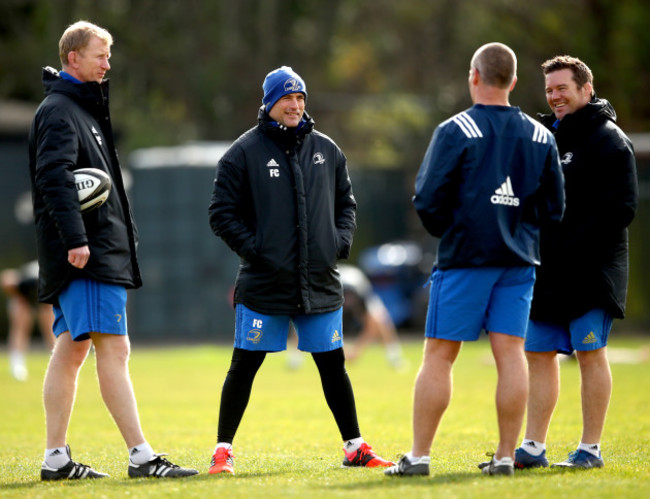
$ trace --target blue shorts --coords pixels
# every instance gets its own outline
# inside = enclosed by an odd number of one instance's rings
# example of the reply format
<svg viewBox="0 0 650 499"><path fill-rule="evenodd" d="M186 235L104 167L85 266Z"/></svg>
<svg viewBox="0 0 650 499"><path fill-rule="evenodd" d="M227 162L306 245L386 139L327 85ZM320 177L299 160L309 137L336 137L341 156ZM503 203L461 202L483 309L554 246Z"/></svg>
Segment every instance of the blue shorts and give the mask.
<svg viewBox="0 0 650 499"><path fill-rule="evenodd" d="M325 352L343 347L342 320L342 307L332 312L317 314L291 316L287 315L267 315L253 311L242 304L236 304L235 340L234 346L243 350L274 352L286 350L287 340L290 325L292 322L298 337L298 350L312 353Z"/></svg>
<svg viewBox="0 0 650 499"><path fill-rule="evenodd" d="M535 321L529 321L525 345L525 350L532 352L545 352L554 351L569 355L575 350L580 351L593 351L606 346L608 338L612 325L612 316L603 309L593 309L584 315L565 324L558 324Z"/></svg>
<svg viewBox="0 0 650 499"><path fill-rule="evenodd" d="M127 296L126 289L122 286L105 283L89 279L75 279L58 296L58 304L53 307L54 315L53 332L56 337L65 332L69 331L73 340L82 341L90 338L89 332L120 335L127 335L127 325L126 306Z"/></svg>
<svg viewBox="0 0 650 499"><path fill-rule="evenodd" d="M431 288L425 330L425 337L457 341L476 341L480 336L481 330L506 334L523 338L526 331L535 278L535 270L533 266L520 267L487 267L450 269L446 270L434 269L431 279Z"/></svg>

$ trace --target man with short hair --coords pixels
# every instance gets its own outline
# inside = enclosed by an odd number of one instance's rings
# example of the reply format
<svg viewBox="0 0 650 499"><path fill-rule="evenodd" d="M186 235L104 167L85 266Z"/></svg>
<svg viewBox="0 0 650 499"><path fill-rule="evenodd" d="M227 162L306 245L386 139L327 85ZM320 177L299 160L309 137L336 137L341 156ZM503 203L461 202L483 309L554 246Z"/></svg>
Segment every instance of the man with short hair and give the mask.
<svg viewBox="0 0 650 499"><path fill-rule="evenodd" d="M514 452L524 416L528 384L523 345L535 277L535 265L539 263L539 219L560 220L564 203L563 182L557 150L552 135L538 123L509 103L509 95L516 83L516 56L510 48L500 43L489 43L479 48L472 57L469 74L469 90L474 106L442 123L436 129L416 179L414 204L424 226L431 235L441 238L433 271L425 334L424 359L415 383L413 418L413 444L411 450L394 466L384 472L388 475L429 475L431 444L452 395L452 368L464 341L477 341L483 328L488 334L498 373L496 396L499 442L492 459L478 465L486 475L512 475Z"/></svg>
<svg viewBox="0 0 650 499"><path fill-rule="evenodd" d="M344 155L333 140L314 129L314 122L305 110L307 91L304 80L289 67L283 66L267 74L263 84L264 92L257 125L238 138L218 162L209 214L210 227L241 259L234 292L236 318L234 349L231 364L222 389L217 441L211 463L209 474L234 474L232 443L248 402L255 376L267 353L285 350L289 328L292 323L299 339L298 348L311 353L319 371L326 400L335 420L344 443L343 467L374 467L394 464L377 456L360 435L353 389L344 365L342 315L343 293L336 260L348 258L355 228L356 205Z"/></svg>
<svg viewBox="0 0 650 499"><path fill-rule="evenodd" d="M193 475L199 471L178 467L155 453L143 435L128 369L130 348L126 320L126 288L140 288L141 280L135 251L137 234L126 193L114 144L108 104L108 81L103 79L109 68L110 50L113 40L109 32L91 23L80 21L68 27L60 38L59 49L63 70L59 72L48 66L42 71L46 97L36 111L30 132L29 155L38 248L40 301L53 304L55 345L46 373L43 391L47 436L45 456L41 471L41 480L100 478L108 476L72 459L66 437L76 393L77 376L92 346L95 351L98 379L103 399L129 449L128 476L178 477ZM112 178L112 190L106 202L95 210L82 214L74 179L75 170L89 167L101 169Z"/></svg>
<svg viewBox="0 0 650 499"><path fill-rule="evenodd" d="M525 438L515 457L517 468L547 467L546 436L559 395L559 374L558 353L569 354L575 351L580 368L583 427L581 442L565 461L554 465L559 467L584 468L602 467L604 463L599 447L612 388L612 380L607 355L607 342L613 318L624 318L628 272L628 226L634 218L638 200L638 189L634 152L631 142L616 124L616 113L608 101L596 97L591 69L583 62L572 56L559 56L542 63L546 95L552 114L541 116L542 123L553 132L560 152L566 183L566 212L562 221L542 227L541 262L535 287L525 347L529 367L530 385Z"/></svg>

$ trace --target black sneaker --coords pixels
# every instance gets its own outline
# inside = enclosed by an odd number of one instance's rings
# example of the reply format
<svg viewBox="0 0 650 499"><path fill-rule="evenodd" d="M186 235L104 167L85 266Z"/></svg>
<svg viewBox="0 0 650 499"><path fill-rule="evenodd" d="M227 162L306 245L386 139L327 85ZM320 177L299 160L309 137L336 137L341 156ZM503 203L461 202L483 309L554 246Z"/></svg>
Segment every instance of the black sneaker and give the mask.
<svg viewBox="0 0 650 499"><path fill-rule="evenodd" d="M128 475L131 478L151 477L162 478L176 478L190 476L198 474L198 470L187 468L183 468L170 462L162 457L168 454L155 454L148 462L138 465L129 460Z"/></svg>
<svg viewBox="0 0 650 499"><path fill-rule="evenodd" d="M41 480L45 481L49 481L67 479L84 479L89 478L93 479L100 478L104 478L110 476L107 474L98 472L94 470L89 466L81 463L76 462L71 459L71 453L69 445L66 445L66 450L67 454L70 459L67 464L62 467L57 469L51 468L44 462L41 469Z"/></svg>
<svg viewBox="0 0 650 499"><path fill-rule="evenodd" d="M501 475L510 476L514 475L514 462L511 458L505 457L500 460L499 464L495 464L494 454L488 453L487 455L491 457L491 460L488 462L483 462L478 465L479 469L481 469L483 474L490 475Z"/></svg>
<svg viewBox="0 0 650 499"><path fill-rule="evenodd" d="M397 463L384 471L384 475L395 476L414 476L418 475L423 476L428 476L430 472L429 469L429 463L430 461L428 457L424 458L425 457L420 458L416 463L412 463L406 455L403 455Z"/></svg>

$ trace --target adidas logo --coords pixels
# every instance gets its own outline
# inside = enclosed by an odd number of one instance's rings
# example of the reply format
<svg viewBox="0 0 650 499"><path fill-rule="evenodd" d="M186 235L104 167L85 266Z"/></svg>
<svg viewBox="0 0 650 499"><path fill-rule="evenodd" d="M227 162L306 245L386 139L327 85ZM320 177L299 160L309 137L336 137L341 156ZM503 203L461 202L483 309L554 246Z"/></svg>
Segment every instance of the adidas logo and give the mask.
<svg viewBox="0 0 650 499"><path fill-rule="evenodd" d="M519 198L515 197L515 195L512 186L510 177L508 176L505 181L500 187L495 190L495 194L491 196L490 200L492 204L497 204L509 206L519 206Z"/></svg>
<svg viewBox="0 0 650 499"><path fill-rule="evenodd" d="M57 448L51 453L50 453L48 457L57 456L62 454L62 452Z"/></svg>
<svg viewBox="0 0 650 499"><path fill-rule="evenodd" d="M537 447L534 441L529 441L525 443L525 445L533 448L537 448Z"/></svg>
<svg viewBox="0 0 650 499"><path fill-rule="evenodd" d="M331 341L333 343L338 342L336 341L341 341L341 336L337 329L335 330L332 336Z"/></svg>
<svg viewBox="0 0 650 499"><path fill-rule="evenodd" d="M590 344L595 343L598 341L597 340L593 331L589 333L582 341L583 344Z"/></svg>
<svg viewBox="0 0 650 499"><path fill-rule="evenodd" d="M271 160L267 162L266 166L269 167L278 167L279 165L273 157Z"/></svg>

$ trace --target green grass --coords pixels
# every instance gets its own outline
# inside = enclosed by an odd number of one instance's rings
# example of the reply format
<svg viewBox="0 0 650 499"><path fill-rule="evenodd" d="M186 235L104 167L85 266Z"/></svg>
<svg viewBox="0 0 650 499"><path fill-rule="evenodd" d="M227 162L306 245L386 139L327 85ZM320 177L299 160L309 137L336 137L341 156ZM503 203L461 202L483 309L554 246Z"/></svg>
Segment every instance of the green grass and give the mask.
<svg viewBox="0 0 650 499"><path fill-rule="evenodd" d="M200 346L155 349L134 346L130 365L145 434L157 451L168 452L172 461L201 470L201 475L183 480L129 480L126 475L127 451L101 400L94 371L94 359L91 355L80 376L78 395L68 437L74 458L110 474L112 478L96 481L41 483L38 476L44 446L44 421L40 388L48 356L42 351L29 355L30 380L23 384L10 379L6 360L0 366L2 401L0 408L0 497L14 497L206 497L436 497L636 497L650 496L650 363L613 363L614 390L603 442L606 468L584 472L561 472L549 469L520 472L514 479L482 476L476 466L496 445L496 419L494 405L495 369L491 362L487 341L465 344L454 369L454 394L432 449L432 476L401 479L385 477L379 469L339 469L342 453L337 429L324 401L316 370L309 357L298 371L285 368L285 354L270 354L257 376L252 397L235 442L236 476L208 476L207 468L215 442L220 390L229 363L230 347ZM403 346L410 365L402 373L390 370L378 345L347 367L354 385L362 434L382 456L393 457L410 449L412 385L421 358L422 343L419 339ZM581 430L578 366L570 360L562 364L562 391L549 436L548 456L551 461L561 461L577 445ZM650 337L614 338L611 342L612 353L626 349L650 348Z"/></svg>

